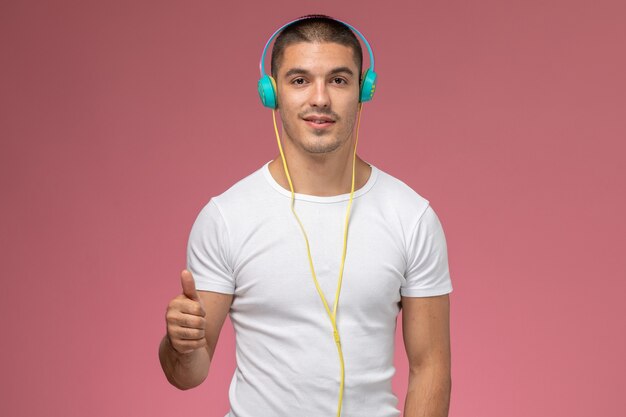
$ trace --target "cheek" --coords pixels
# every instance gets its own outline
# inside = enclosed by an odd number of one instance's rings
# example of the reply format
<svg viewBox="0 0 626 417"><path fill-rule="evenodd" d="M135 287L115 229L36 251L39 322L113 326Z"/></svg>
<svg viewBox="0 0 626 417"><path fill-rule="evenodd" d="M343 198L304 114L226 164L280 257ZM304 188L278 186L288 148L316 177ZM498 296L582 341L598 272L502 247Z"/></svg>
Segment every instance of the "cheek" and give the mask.
<svg viewBox="0 0 626 417"><path fill-rule="evenodd" d="M292 100L285 99L278 96L277 101L278 106L277 108L279 112L283 118L288 118L297 113L295 105Z"/></svg>
<svg viewBox="0 0 626 417"><path fill-rule="evenodd" d="M297 113L292 109L287 106L282 106L284 107L279 107L278 111L283 124L290 124L294 123L296 118L297 118Z"/></svg>
<svg viewBox="0 0 626 417"><path fill-rule="evenodd" d="M351 126L355 125L358 118L358 101L354 101L356 102L351 103L347 106L346 107L344 112L342 113L345 115L344 118L347 124Z"/></svg>
<svg viewBox="0 0 626 417"><path fill-rule="evenodd" d="M280 117L281 122L283 127L288 134L292 135L295 133L294 130L299 128L298 123L298 117L297 113L293 108L288 106L289 105L284 105L283 108L279 108L278 110Z"/></svg>

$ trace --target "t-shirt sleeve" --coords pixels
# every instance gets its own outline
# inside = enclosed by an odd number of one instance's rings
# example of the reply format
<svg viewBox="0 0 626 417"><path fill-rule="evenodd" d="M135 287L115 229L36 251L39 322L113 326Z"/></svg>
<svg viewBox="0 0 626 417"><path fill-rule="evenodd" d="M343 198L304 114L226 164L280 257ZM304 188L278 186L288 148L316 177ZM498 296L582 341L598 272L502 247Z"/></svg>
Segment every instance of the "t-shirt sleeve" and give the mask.
<svg viewBox="0 0 626 417"><path fill-rule="evenodd" d="M415 227L408 243L407 268L405 275L405 283L401 288L401 295L411 297L423 297L441 295L452 292L452 286L449 271L446 240L440 221L432 208L428 206Z"/></svg>
<svg viewBox="0 0 626 417"><path fill-rule="evenodd" d="M197 290L210 291L229 294L235 294L235 281L229 258L228 231L223 218L215 202L211 200L201 211L193 224L189 238L187 252L187 267L194 277Z"/></svg>

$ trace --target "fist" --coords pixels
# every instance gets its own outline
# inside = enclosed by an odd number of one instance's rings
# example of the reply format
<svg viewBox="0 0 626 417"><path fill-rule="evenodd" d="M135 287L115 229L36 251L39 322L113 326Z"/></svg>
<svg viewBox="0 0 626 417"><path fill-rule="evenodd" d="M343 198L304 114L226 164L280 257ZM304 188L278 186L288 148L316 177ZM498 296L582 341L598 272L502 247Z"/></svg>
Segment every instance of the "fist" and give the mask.
<svg viewBox="0 0 626 417"><path fill-rule="evenodd" d="M206 314L201 300L196 290L194 280L191 273L186 270L182 270L181 277L182 293L170 301L168 305L166 315L167 334L173 348L178 352L182 354L188 354L207 345L205 337Z"/></svg>

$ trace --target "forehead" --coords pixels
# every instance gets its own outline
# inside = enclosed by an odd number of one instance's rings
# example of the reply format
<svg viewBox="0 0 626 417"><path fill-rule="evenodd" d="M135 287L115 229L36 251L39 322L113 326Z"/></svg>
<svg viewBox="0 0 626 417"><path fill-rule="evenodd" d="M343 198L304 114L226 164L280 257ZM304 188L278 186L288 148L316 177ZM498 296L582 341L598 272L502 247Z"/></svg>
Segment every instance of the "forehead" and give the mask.
<svg viewBox="0 0 626 417"><path fill-rule="evenodd" d="M347 67L352 68L355 74L358 73L358 69L354 52L351 47L332 42L300 42L289 45L285 48L282 62L279 69L279 73L284 73L292 68L300 68L308 70L312 72L322 72L331 70L338 67Z"/></svg>

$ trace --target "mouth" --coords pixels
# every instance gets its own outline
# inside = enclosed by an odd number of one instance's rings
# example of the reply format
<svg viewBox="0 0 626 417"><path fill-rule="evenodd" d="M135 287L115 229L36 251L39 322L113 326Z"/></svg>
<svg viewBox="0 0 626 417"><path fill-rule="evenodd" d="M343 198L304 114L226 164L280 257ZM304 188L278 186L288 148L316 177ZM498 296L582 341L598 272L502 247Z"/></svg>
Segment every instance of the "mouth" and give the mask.
<svg viewBox="0 0 626 417"><path fill-rule="evenodd" d="M331 117L319 115L310 115L302 118L308 125L316 129L320 129L327 128L333 125L336 122Z"/></svg>

